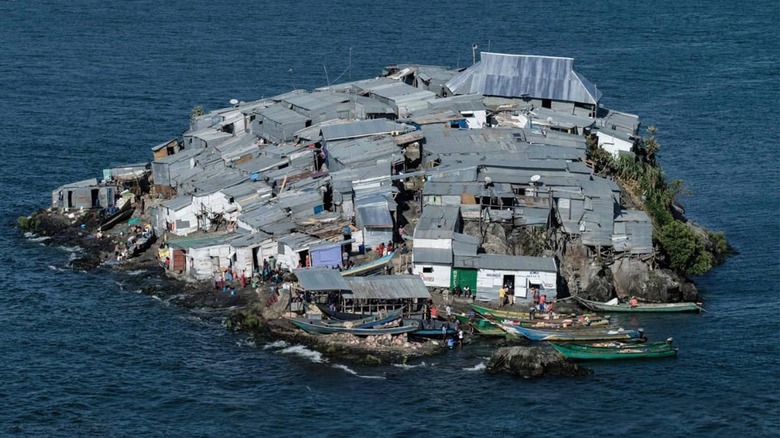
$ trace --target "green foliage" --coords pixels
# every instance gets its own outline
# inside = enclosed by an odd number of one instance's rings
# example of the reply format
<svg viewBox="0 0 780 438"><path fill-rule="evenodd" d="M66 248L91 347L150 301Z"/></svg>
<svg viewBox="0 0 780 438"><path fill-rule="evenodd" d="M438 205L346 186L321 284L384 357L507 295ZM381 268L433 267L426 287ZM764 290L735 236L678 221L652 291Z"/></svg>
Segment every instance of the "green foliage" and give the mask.
<svg viewBox="0 0 780 438"><path fill-rule="evenodd" d="M712 266L712 257L706 250L700 238L684 224L678 221L673 221L661 227L658 235L658 239L669 259L670 268L685 275L700 275L708 271Z"/></svg>
<svg viewBox="0 0 780 438"><path fill-rule="evenodd" d="M194 122L197 118L205 114L205 112L202 106L198 105L194 107L193 108L190 115L190 123Z"/></svg>
<svg viewBox="0 0 780 438"><path fill-rule="evenodd" d="M720 264L724 262L727 256L735 253L734 249L729 245L723 232L711 232L707 232L711 247L710 249L713 259L713 264Z"/></svg>
<svg viewBox="0 0 780 438"><path fill-rule="evenodd" d="M20 228L24 230L29 230L31 225L31 218L26 216L21 216L18 218L18 222L19 228Z"/></svg>
<svg viewBox="0 0 780 438"><path fill-rule="evenodd" d="M608 170L619 179L634 198L640 199L654 224L656 241L666 255L670 268L684 275L699 275L710 269L714 263L720 263L731 250L723 235L711 233L707 238L701 237L688 228L683 222L676 219L673 213L674 205L679 197L688 193L682 181L678 179L669 182L655 159L661 147L655 137L656 127L649 127L648 131L649 137L642 139L639 143L634 156L624 154L614 158L593 143L588 143L589 158L597 164L602 161ZM605 152L608 158L603 158L601 152Z"/></svg>

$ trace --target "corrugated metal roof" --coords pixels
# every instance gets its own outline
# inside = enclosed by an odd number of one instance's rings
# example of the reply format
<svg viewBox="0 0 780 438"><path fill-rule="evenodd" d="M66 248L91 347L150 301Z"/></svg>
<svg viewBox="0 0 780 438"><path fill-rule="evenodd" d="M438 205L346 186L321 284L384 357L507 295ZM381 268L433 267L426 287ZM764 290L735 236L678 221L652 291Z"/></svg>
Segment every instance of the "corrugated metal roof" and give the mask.
<svg viewBox="0 0 780 438"><path fill-rule="evenodd" d="M216 246L228 245L232 240L243 236L243 233L210 233L206 235L192 235L185 237L170 239L168 239L166 243L170 246L178 248L187 249L191 248L196 249L211 247Z"/></svg>
<svg viewBox="0 0 780 438"><path fill-rule="evenodd" d="M557 268L554 259L549 257L516 256L506 255L480 254L476 256L456 256L454 260L454 267L461 268L502 270L519 271L532 271L557 272Z"/></svg>
<svg viewBox="0 0 780 438"><path fill-rule="evenodd" d="M331 107L350 100L348 95L326 92L315 92L313 93L301 94L283 99L283 102L299 107L305 110L315 111Z"/></svg>
<svg viewBox="0 0 780 438"><path fill-rule="evenodd" d="M413 275L379 275L381 276L361 277L349 277L345 279L351 290L350 298L365 300L375 299L379 300L410 299L425 299L430 298L430 293L420 277Z"/></svg>
<svg viewBox="0 0 780 438"><path fill-rule="evenodd" d="M527 96L532 98L547 99L592 104L597 104L601 96L601 92L585 78L572 70L573 58L505 54L481 52L481 60L447 82L447 88L455 94L466 94L479 93L492 96L517 97Z"/></svg>
<svg viewBox="0 0 780 438"><path fill-rule="evenodd" d="M359 226L369 228L393 228L393 223L392 218L386 205L370 205L366 206L359 206L357 210L358 214Z"/></svg>
<svg viewBox="0 0 780 438"><path fill-rule="evenodd" d="M460 231L455 228L458 226L458 219L460 215L460 208L457 206L444 206L426 205L415 227L415 232L418 230L437 230Z"/></svg>
<svg viewBox="0 0 780 438"><path fill-rule="evenodd" d="M516 153L525 145L519 142L512 129L486 129L474 130L445 128L435 125L425 125L421 128L425 136L423 151L428 155L444 154L465 154L511 152Z"/></svg>
<svg viewBox="0 0 780 438"><path fill-rule="evenodd" d="M413 247L413 263L418 264L428 264L451 265L453 261L453 253L451 249L441 248L427 248Z"/></svg>
<svg viewBox="0 0 780 438"><path fill-rule="evenodd" d="M400 162L404 159L400 149L391 136L384 136L379 138L363 138L350 140L336 141L329 142L327 146L327 151L329 156L329 160L336 160L343 165L355 165L359 163L369 163L374 164L381 159L389 159L394 156L393 162Z"/></svg>
<svg viewBox="0 0 780 438"><path fill-rule="evenodd" d="M386 134L396 134L410 131L415 129L407 125L397 123L384 119L374 119L322 126L321 133L323 140L330 141Z"/></svg>
<svg viewBox="0 0 780 438"><path fill-rule="evenodd" d="M536 125L555 127L566 129L570 129L574 127L581 128L587 128L591 127L596 123L594 119L583 117L560 111L541 107L537 107L532 109L529 114L532 118L532 123Z"/></svg>
<svg viewBox="0 0 780 438"><path fill-rule="evenodd" d="M186 207L189 207L192 203L192 196L180 196L164 202L160 205L174 211L177 211Z"/></svg>
<svg viewBox="0 0 780 438"><path fill-rule="evenodd" d="M261 229L273 223L287 219L287 213L276 205L266 204L242 211L238 219L254 229Z"/></svg>
<svg viewBox="0 0 780 438"><path fill-rule="evenodd" d="M233 248L243 248L247 247L256 246L272 238L272 236L268 234L261 232L256 232L247 234L232 240L230 243Z"/></svg>
<svg viewBox="0 0 780 438"><path fill-rule="evenodd" d="M454 233L453 238L452 247L453 255L457 256L460 255L476 255L480 239L476 237L463 234L459 233Z"/></svg>
<svg viewBox="0 0 780 438"><path fill-rule="evenodd" d="M282 104L275 104L277 105L270 106L266 108L262 108L255 111L256 114L273 121L281 124L292 123L303 123L308 120L308 118L286 107Z"/></svg>
<svg viewBox="0 0 780 438"><path fill-rule="evenodd" d="M641 123L638 116L633 114L607 109L607 114L597 120L598 126L605 131L610 132L620 131L630 135L637 135L637 132Z"/></svg>
<svg viewBox="0 0 780 438"><path fill-rule="evenodd" d="M317 268L310 269L296 269L292 271L296 276L301 287L308 291L347 291L351 289L338 270Z"/></svg>
<svg viewBox="0 0 780 438"><path fill-rule="evenodd" d="M611 196L607 198L586 198L586 211L580 223L585 229L581 231L582 240L585 245L598 246L612 246L613 221L614 215L614 202ZM588 201L590 199L591 209L588 209Z"/></svg>
<svg viewBox="0 0 780 438"><path fill-rule="evenodd" d="M582 162L578 161L567 162L568 171L572 173L577 173L589 175L592 173L592 169Z"/></svg>
<svg viewBox="0 0 780 438"><path fill-rule="evenodd" d="M461 113L465 112L482 111L486 110L482 94L467 94L429 100L428 103L429 107L433 109L449 108Z"/></svg>

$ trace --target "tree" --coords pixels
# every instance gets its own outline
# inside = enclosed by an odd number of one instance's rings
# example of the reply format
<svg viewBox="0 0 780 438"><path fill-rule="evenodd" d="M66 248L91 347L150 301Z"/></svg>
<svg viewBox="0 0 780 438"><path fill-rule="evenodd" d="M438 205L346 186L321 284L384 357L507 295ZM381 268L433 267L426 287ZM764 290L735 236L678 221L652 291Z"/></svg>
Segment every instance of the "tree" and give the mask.
<svg viewBox="0 0 780 438"><path fill-rule="evenodd" d="M668 256L670 268L684 275L700 275L709 270L712 266L712 258L700 238L683 223L678 221L672 221L662 226L658 235L658 240L667 256Z"/></svg>

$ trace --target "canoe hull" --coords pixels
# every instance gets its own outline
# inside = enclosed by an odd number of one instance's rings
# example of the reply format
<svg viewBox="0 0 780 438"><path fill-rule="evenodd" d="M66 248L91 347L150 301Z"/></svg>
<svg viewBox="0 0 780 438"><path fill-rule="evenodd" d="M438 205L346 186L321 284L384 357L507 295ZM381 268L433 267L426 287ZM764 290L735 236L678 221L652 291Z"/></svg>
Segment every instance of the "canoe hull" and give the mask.
<svg viewBox="0 0 780 438"><path fill-rule="evenodd" d="M633 330L595 330L591 331L583 330L569 331L559 330L555 331L547 330L537 330L515 325L501 324L500 327L508 333L519 334L533 341L562 341L566 342L583 341L616 340L623 340L638 339L640 336L640 332Z"/></svg>
<svg viewBox="0 0 780 438"><path fill-rule="evenodd" d="M637 359L672 357L677 355L677 349L666 343L645 345L641 344L637 344L633 346L624 346L612 348L604 347L575 346L570 344L560 344L552 343L552 346L561 354L568 359L575 360L614 360Z"/></svg>
<svg viewBox="0 0 780 438"><path fill-rule="evenodd" d="M357 336L372 336L388 334L394 335L399 334L410 333L419 329L418 323L411 321L404 321L401 325L393 327L383 327L361 328L337 326L330 326L314 321L309 321L305 319L297 318L289 318L290 322L297 327L309 333L316 334L331 334L342 333L351 334Z"/></svg>
<svg viewBox="0 0 780 438"><path fill-rule="evenodd" d="M614 305L588 300L583 298L575 297L582 305L591 310L603 313L660 313L683 312L698 312L702 310L698 304L690 302L676 303L639 303L637 306L633 307L626 303L622 303Z"/></svg>

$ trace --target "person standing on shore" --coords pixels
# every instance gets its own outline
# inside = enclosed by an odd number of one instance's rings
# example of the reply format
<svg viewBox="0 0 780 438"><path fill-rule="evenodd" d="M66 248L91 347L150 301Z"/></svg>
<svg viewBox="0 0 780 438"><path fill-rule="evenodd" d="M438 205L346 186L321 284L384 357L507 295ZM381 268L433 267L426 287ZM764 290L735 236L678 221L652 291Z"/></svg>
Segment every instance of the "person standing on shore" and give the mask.
<svg viewBox="0 0 780 438"><path fill-rule="evenodd" d="M506 290L504 286L502 286L499 290L499 306L497 307L503 307L504 305L506 293Z"/></svg>

